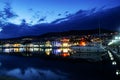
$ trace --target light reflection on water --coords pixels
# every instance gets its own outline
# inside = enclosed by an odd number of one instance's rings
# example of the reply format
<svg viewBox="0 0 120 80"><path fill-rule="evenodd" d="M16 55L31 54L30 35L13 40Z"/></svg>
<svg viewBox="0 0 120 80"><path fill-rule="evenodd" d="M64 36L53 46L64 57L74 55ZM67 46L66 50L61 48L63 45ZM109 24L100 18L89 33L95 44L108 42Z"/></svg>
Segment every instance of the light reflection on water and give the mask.
<svg viewBox="0 0 120 80"><path fill-rule="evenodd" d="M109 79L115 80L114 77L113 71L116 71L111 66L111 62L110 64L108 63L102 64L104 63L93 63L93 64L85 62L77 62L79 63L74 62L54 60L49 60L34 57L22 57L14 56L0 55L0 76L2 75L14 77L18 78L22 80L111 80ZM44 53L48 55L54 54L59 56L61 55L65 56L71 54L71 51L73 51L69 48L54 48L56 49L50 48L19 48L19 50L15 48L4 48L6 49L2 49L1 52L5 52L9 53L16 52L23 52L27 50L34 53L37 52L40 54ZM112 68L109 68L110 67Z"/></svg>
<svg viewBox="0 0 120 80"><path fill-rule="evenodd" d="M12 56L0 55L0 80L1 80L1 76L6 76L6 80L7 80L7 79L9 76L15 78L22 80L70 80L68 79L69 75L69 74L63 71L60 70L62 69L58 68L61 67L58 63L50 61L42 60L39 58L28 58L22 57ZM57 64L58 67L56 67L55 63L56 64Z"/></svg>
<svg viewBox="0 0 120 80"><path fill-rule="evenodd" d="M34 53L35 53L35 52L40 54L44 53L46 55L50 55L63 56L63 57L68 56L70 55L72 50L68 47L64 48L63 47L59 48L40 48L36 47L32 48L33 47L21 48L23 47L19 48L6 48L8 47L5 48L0 50L1 54L2 52L5 53L19 53L26 52L30 53L28 52Z"/></svg>
<svg viewBox="0 0 120 80"><path fill-rule="evenodd" d="M24 71L23 71L19 68L17 68L12 70L6 71L5 70L6 75L18 78L24 80L66 80L67 78L65 74L61 72L56 73L52 71L48 70L43 70L32 68L28 68Z"/></svg>

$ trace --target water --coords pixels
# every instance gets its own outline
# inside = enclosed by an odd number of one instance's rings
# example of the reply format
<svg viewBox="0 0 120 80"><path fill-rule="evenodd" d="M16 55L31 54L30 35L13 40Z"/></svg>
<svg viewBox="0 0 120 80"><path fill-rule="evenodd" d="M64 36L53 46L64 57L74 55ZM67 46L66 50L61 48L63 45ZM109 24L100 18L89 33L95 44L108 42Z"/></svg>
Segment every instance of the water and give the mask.
<svg viewBox="0 0 120 80"><path fill-rule="evenodd" d="M58 60L46 59L42 59L38 57L30 57L14 56L0 55L0 74L1 76L5 76L5 78L7 78L11 77L15 79L16 80L49 80L115 80L115 70L114 66L112 66L110 61L98 62L92 62L80 61L76 61ZM5 79L8 80L10 79ZM12 78L11 80L13 80Z"/></svg>
<svg viewBox="0 0 120 80"><path fill-rule="evenodd" d="M75 53L77 51L74 51L69 48L3 48L1 51L2 54L0 54L0 80L117 80L116 73L116 65L112 65L112 63L108 57L108 55L104 56L108 58L106 58L101 61L95 62L90 62L83 60L65 59ZM61 59L54 59L48 57L53 55L57 57L64 57ZM26 56L17 56L14 54L21 54ZM44 55L47 56L44 58L39 56ZM37 57L33 56L37 53ZM11 54L13 55L8 55ZM34 57L31 57L32 56Z"/></svg>

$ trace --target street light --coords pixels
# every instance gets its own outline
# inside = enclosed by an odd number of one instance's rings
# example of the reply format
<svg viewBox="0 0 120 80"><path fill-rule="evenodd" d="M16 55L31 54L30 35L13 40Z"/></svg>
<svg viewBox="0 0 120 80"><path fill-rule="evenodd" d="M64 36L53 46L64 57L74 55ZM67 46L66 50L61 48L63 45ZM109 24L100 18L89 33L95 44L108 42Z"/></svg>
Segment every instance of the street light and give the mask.
<svg viewBox="0 0 120 80"><path fill-rule="evenodd" d="M120 37L118 35L117 37L116 35L115 40L120 40Z"/></svg>
<svg viewBox="0 0 120 80"><path fill-rule="evenodd" d="M116 36L115 39L116 40L120 38Z"/></svg>

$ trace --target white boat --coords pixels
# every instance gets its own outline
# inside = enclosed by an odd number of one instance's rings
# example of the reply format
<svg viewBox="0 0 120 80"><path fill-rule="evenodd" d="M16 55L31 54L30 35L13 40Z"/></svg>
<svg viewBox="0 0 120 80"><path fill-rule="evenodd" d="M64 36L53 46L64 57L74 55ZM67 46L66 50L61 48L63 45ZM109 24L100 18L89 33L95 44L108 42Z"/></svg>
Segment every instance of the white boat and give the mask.
<svg viewBox="0 0 120 80"><path fill-rule="evenodd" d="M102 54L103 56L106 52L106 51L102 45L97 43L98 44L92 44L84 46L72 46L71 49L75 52L70 56L73 58L77 58L86 59L90 61L101 61L102 59Z"/></svg>

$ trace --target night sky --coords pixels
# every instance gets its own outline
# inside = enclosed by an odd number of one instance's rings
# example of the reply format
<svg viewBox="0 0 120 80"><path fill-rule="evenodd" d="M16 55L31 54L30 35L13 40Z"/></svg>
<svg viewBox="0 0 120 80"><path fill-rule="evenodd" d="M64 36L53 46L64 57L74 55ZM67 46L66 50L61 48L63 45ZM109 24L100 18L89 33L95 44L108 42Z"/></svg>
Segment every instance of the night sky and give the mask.
<svg viewBox="0 0 120 80"><path fill-rule="evenodd" d="M49 32L54 32L63 31L74 30L89 29L93 29L98 27L98 22L100 23L102 28L111 29L115 29L119 30L120 24L120 0L0 0L0 38L8 38L24 36L33 35L38 35L43 34Z"/></svg>

